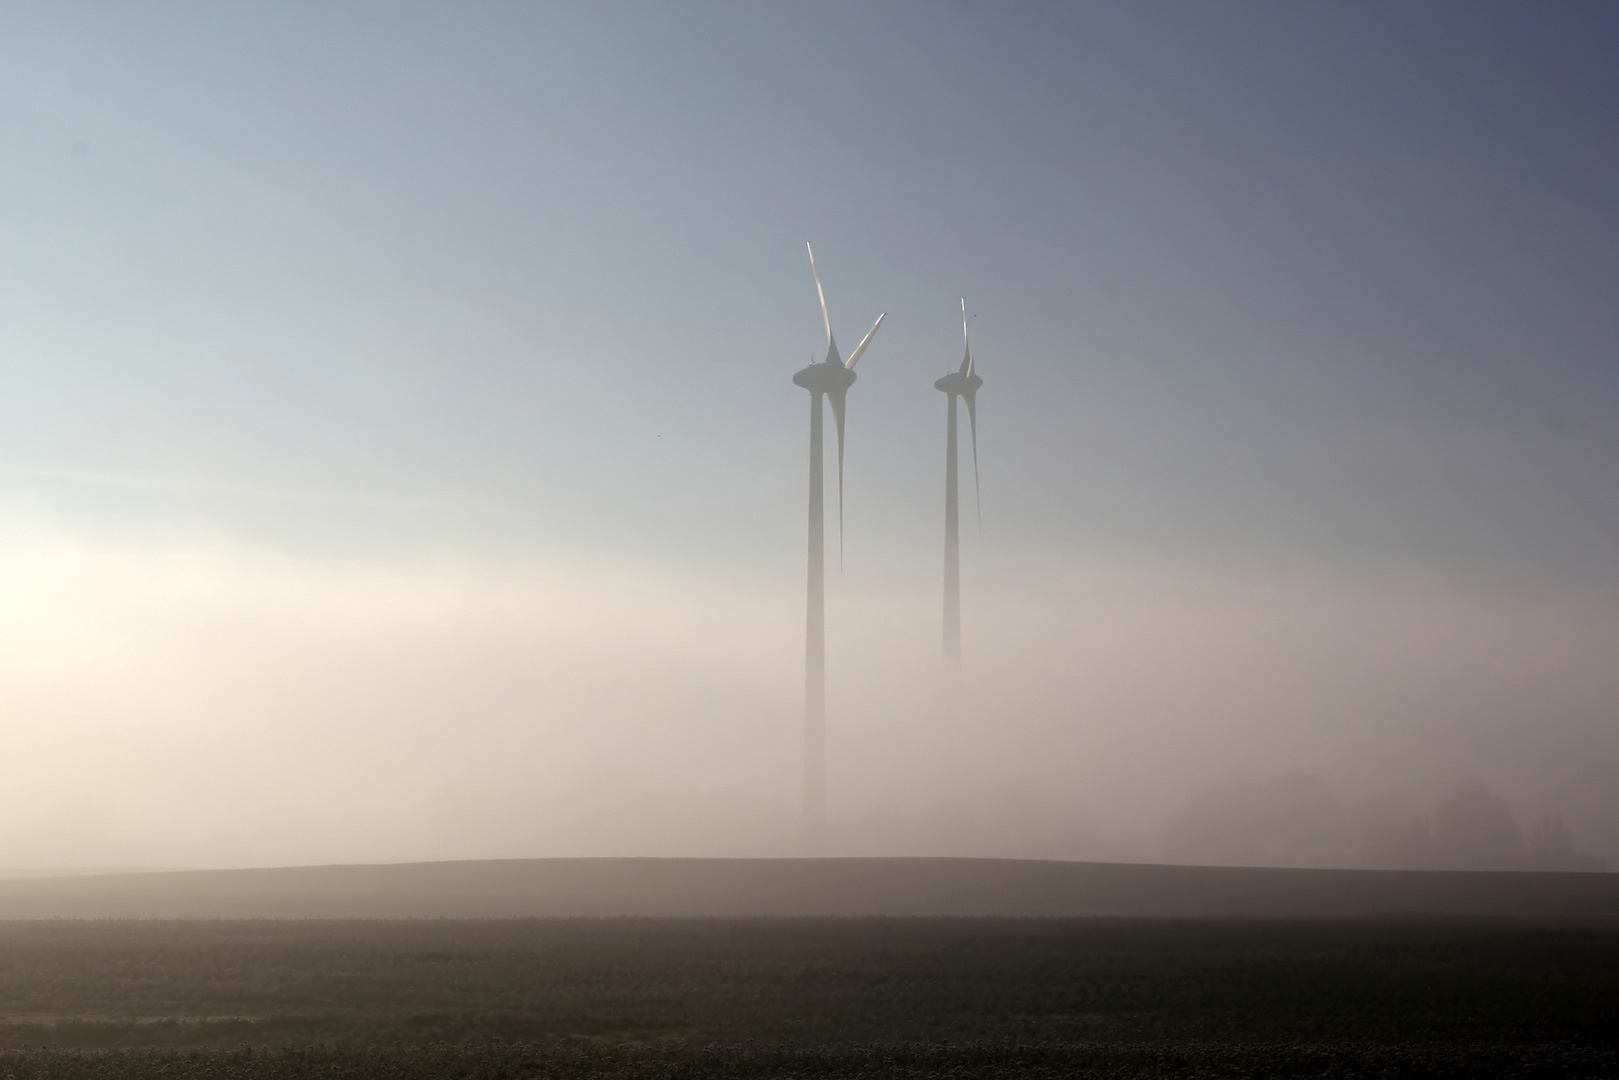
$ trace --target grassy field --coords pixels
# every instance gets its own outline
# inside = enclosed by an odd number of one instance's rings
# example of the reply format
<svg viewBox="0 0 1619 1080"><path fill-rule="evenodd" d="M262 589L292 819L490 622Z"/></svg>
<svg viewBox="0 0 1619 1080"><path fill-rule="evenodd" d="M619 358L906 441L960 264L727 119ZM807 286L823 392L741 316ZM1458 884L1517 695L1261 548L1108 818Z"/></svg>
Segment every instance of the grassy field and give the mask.
<svg viewBox="0 0 1619 1080"><path fill-rule="evenodd" d="M1619 1075L1619 926L1609 923L1437 920L1067 920L1013 919L618 920L17 922L0 924L0 1076L427 1076L1440 1075Z"/></svg>

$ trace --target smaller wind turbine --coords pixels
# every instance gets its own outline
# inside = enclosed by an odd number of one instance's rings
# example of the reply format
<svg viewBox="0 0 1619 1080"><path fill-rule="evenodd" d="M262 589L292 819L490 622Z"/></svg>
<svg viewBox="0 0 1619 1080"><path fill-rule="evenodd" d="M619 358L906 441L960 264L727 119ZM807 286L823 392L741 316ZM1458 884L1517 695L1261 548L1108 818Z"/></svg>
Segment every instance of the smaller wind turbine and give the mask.
<svg viewBox="0 0 1619 1080"><path fill-rule="evenodd" d="M960 595L957 440L957 397L965 401L969 418L973 455L975 491L981 521L976 440L976 393L984 381L976 374L972 332L968 328L964 297L961 302L964 343L964 357L959 369L937 380L934 387L948 395L946 455L944 606L943 651L945 662L952 668L958 667L960 660Z"/></svg>
<svg viewBox="0 0 1619 1080"><path fill-rule="evenodd" d="M835 424L838 457L840 566L843 548L842 522L846 394L856 379L854 368L887 316L883 312L847 360L841 358L832 331L829 314L812 247L806 243L821 306L828 344L825 362L810 364L793 376L793 382L811 392L806 641L805 740L805 813L813 844L819 845L825 825L825 666L824 585L824 531L822 398L830 400Z"/></svg>

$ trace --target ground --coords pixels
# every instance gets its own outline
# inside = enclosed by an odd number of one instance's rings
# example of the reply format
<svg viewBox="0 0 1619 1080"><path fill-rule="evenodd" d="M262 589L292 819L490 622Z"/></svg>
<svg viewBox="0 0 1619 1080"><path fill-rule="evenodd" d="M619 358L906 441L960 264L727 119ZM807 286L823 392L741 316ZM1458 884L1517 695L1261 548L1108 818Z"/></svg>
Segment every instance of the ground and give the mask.
<svg viewBox="0 0 1619 1080"><path fill-rule="evenodd" d="M0 1077L137 1076L733 1076L1462 1076L1495 1075L1619 1076L1619 924L1608 921L1448 918L1282 920L1092 919L680 919L39 921L0 923Z"/></svg>

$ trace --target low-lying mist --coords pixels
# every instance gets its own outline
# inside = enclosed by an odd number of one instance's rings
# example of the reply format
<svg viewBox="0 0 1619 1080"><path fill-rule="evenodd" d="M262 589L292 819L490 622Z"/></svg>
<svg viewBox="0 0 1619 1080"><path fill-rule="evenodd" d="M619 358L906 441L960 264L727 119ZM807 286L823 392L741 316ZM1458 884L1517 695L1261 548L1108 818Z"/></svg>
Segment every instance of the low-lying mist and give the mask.
<svg viewBox="0 0 1619 1080"><path fill-rule="evenodd" d="M278 557L217 540L129 547L69 535L39 517L11 516L0 571L0 867L203 866L575 855L800 855L802 571L796 564L739 572L555 558L503 561L445 557L366 562ZM1619 857L1619 799L1611 782L1619 605L1609 598L1389 574L1258 572L1077 557L1025 558L976 563L966 584L964 673L947 681L938 666L938 583L859 565L832 581L829 602L831 854L965 855L1297 865L1587 868Z"/></svg>
<svg viewBox="0 0 1619 1080"><path fill-rule="evenodd" d="M1525 826L1501 797L1477 777L1461 777L1429 807L1419 807L1395 793L1344 800L1318 778L1302 772L1233 778L1195 792L1172 816L1164 836L1164 854L1168 861L1214 865L1320 867L1587 871L1607 869L1602 860L1576 847L1563 817L1555 812L1543 814Z"/></svg>

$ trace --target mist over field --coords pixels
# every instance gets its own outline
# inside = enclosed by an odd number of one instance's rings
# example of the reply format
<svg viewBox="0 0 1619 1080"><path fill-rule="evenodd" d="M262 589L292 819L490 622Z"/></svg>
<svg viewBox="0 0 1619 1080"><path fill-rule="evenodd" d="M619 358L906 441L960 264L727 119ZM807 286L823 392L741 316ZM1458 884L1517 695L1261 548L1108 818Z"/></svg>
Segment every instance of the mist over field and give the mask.
<svg viewBox="0 0 1619 1080"><path fill-rule="evenodd" d="M0 870L239 866L543 856L803 855L806 398L791 374L827 348L804 242L812 240L843 348L886 312L849 395L845 566L837 568L837 489L828 486L828 854L976 856L1294 866L1574 869L1619 867L1619 452L1618 17L1605 6L1058 5L290 6L0 7ZM931 384L962 361L961 298L976 321L982 525L964 456L961 674L940 663L944 399Z"/></svg>
<svg viewBox="0 0 1619 1080"><path fill-rule="evenodd" d="M553 855L786 855L804 850L799 815L801 586L791 565L736 574L666 565L455 557L301 560L224 544L116 549L86 543L13 513L5 535L4 704L12 738L0 770L0 858L6 866L194 866ZM957 694L944 694L933 639L938 614L931 582L853 572L832 591L832 854L935 854L1279 865L1515 867L1587 865L1570 849L1609 854L1615 841L1613 808L1601 757L1619 611L1573 598L1492 592L1417 580L1375 587L1308 574L1187 575L1158 567L998 560L969 592L969 664ZM1522 838L1487 819L1473 848L1416 836L1457 801L1457 784L1505 803Z"/></svg>

